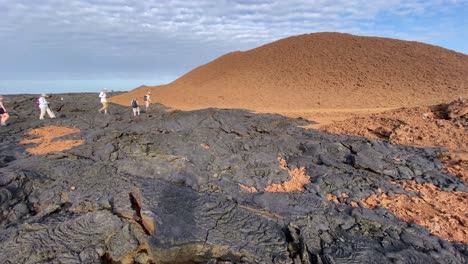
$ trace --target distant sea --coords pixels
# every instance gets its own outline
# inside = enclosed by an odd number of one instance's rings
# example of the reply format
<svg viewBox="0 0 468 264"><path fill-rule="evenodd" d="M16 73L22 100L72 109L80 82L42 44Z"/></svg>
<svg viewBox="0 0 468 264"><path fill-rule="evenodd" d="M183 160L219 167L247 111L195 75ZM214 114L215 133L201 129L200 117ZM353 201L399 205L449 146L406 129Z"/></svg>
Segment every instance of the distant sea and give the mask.
<svg viewBox="0 0 468 264"><path fill-rule="evenodd" d="M171 81L167 81L144 79L125 79L123 80L115 79L113 80L0 80L0 95L17 94L39 94L44 93L48 94L63 93L100 92L103 88L107 88L111 91L129 91L143 85L149 86L166 84Z"/></svg>

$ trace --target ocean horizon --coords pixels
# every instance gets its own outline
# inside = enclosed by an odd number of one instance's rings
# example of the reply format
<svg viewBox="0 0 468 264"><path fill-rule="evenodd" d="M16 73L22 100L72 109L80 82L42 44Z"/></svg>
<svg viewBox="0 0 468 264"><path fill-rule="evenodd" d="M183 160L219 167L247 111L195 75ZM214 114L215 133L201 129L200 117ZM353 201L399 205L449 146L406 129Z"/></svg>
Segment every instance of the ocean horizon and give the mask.
<svg viewBox="0 0 468 264"><path fill-rule="evenodd" d="M102 79L97 80L92 80L0 80L0 95L29 94L40 94L44 93L48 94L77 93L99 92L104 88L108 88L109 91L129 91L134 89L143 85L150 86L167 84L171 81L164 81L152 79L118 79L106 80Z"/></svg>

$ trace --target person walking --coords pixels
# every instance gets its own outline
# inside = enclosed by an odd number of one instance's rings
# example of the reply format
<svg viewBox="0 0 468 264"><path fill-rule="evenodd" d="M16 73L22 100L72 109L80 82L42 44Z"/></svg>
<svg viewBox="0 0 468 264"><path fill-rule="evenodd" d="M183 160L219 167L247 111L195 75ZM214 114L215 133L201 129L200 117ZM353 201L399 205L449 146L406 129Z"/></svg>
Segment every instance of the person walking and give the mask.
<svg viewBox="0 0 468 264"><path fill-rule="evenodd" d="M109 89L105 88L100 92L99 96L102 106L98 111L100 112L98 113L104 112L105 114L109 113L107 111L108 106L107 99L107 94L108 90Z"/></svg>
<svg viewBox="0 0 468 264"><path fill-rule="evenodd" d="M139 104L137 98L134 98L131 102L131 106L133 111L133 115L135 116L140 115L140 109Z"/></svg>
<svg viewBox="0 0 468 264"><path fill-rule="evenodd" d="M144 95L145 108L145 112L148 112L149 110L151 99L151 93L149 90L145 96Z"/></svg>
<svg viewBox="0 0 468 264"><path fill-rule="evenodd" d="M46 111L50 118L56 118L55 115L50 109L48 105L48 101L46 99L47 95L42 93L38 100L39 103L40 113L39 119L43 121Z"/></svg>
<svg viewBox="0 0 468 264"><path fill-rule="evenodd" d="M3 96L0 95L0 116L1 126L5 126L7 121L9 117L9 115L3 103Z"/></svg>

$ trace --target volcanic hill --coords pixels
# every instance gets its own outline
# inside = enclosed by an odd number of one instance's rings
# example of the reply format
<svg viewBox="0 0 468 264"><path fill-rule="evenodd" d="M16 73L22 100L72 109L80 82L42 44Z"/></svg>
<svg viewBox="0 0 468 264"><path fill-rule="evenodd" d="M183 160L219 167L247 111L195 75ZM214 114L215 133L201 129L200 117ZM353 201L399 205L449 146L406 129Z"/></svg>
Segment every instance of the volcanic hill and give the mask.
<svg viewBox="0 0 468 264"><path fill-rule="evenodd" d="M422 43L375 37L364 37L338 33L315 33L286 38L245 52L231 52L193 70L168 85L141 87L111 99L112 102L128 105L134 96L142 97L148 90L152 92L153 100L174 108L185 110L211 107L226 108L239 108L270 112L305 111L312 109L349 109L394 108L405 106L418 106L439 103L468 96L468 55Z"/></svg>

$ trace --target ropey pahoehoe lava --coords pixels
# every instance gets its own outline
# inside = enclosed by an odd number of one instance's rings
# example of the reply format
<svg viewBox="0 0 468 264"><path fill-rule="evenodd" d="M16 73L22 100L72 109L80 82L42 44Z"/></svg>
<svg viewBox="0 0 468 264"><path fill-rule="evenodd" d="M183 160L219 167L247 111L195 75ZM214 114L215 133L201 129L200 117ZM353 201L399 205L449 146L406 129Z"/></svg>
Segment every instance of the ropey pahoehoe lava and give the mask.
<svg viewBox="0 0 468 264"><path fill-rule="evenodd" d="M431 229L399 217L391 208L365 205L375 196L420 198L420 194L410 184L429 184L439 191L467 193L467 183L454 175L446 173L437 158L439 149L394 145L384 141L352 136L338 135L302 128L311 122L273 114L262 114L241 110L208 109L192 111L165 111L161 108L134 118L127 107L111 105L110 115L96 114L95 94L66 94L56 105L57 119L38 120L28 115L33 97L20 95L14 97L16 122L1 130L0 203L2 210L0 221L0 263L80 262L85 263L221 263L416 263L462 263L467 262L466 218L459 218L461 233L451 239L431 233ZM26 136L24 132L46 126L75 128L74 133L53 140L79 140L83 143L72 148L44 154L26 152L35 143L19 144ZM291 179L294 171L308 178L300 189L282 192L264 191L273 186L280 187ZM248 192L242 185L254 188L258 192Z"/></svg>

